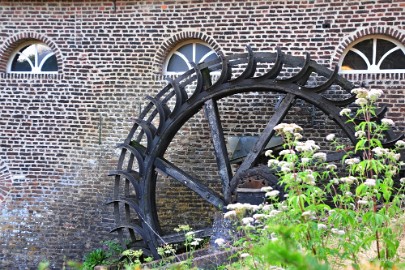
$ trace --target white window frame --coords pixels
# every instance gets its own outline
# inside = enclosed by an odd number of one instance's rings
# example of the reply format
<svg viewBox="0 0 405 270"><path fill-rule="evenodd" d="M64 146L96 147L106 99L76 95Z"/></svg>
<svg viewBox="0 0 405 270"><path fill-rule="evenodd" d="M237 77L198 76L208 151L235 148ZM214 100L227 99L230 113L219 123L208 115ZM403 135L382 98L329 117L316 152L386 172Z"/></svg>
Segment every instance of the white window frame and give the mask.
<svg viewBox="0 0 405 270"><path fill-rule="evenodd" d="M388 73L405 73L405 69L380 69L379 67L384 59L393 52L397 50L401 50L405 53L405 46L398 41L389 37L382 35L373 35L371 36L365 36L359 39L352 43L349 47L345 49L339 62L340 74L365 74ZM355 52L364 60L368 67L368 70L343 70L342 65L345 58L349 51ZM361 52L353 47L359 43L363 41L369 39L373 39L373 54L372 52L373 63L370 63L367 57ZM396 45L396 47L390 50L384 54L381 58L378 63L375 63L376 56L376 52L377 48L376 47L378 39L386 40Z"/></svg>
<svg viewBox="0 0 405 270"><path fill-rule="evenodd" d="M49 57L55 55L55 52L46 44L42 42L28 41L29 42L24 42L24 43L17 47L11 55L8 62L6 71L8 72L6 73L21 74L56 74L59 72L57 71L41 71L41 69L43 65ZM28 59L30 65L32 69L31 71L13 71L11 70L14 59L20 54L20 50L31 45L40 45L46 46L52 50L52 53L47 54L42 60L41 63L38 63L38 54L37 47L35 46L35 63L33 63Z"/></svg>
<svg viewBox="0 0 405 270"><path fill-rule="evenodd" d="M178 49L186 45L191 44L193 45L193 56L192 62L198 64L202 62L207 58L213 54L216 54L215 50L213 50L211 46L208 44L199 40L193 39L189 40L187 40L176 45L170 52L166 58L166 59L163 66L163 74L166 75L180 75L184 73L186 71L180 72L167 71L167 70L171 57L175 54L182 58L185 62L190 70L193 68L186 56L179 52L178 53ZM205 46L211 49L211 51L203 56L200 62L198 63L195 62L196 52L196 47L197 43ZM211 72L214 73L214 74L219 72Z"/></svg>

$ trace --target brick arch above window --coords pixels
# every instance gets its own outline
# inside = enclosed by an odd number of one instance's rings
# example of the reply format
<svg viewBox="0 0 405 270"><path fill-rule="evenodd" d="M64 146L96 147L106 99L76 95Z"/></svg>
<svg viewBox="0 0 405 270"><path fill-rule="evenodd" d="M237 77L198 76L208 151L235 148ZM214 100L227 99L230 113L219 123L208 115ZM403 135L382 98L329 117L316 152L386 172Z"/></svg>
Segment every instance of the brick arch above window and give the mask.
<svg viewBox="0 0 405 270"><path fill-rule="evenodd" d="M34 32L23 32L12 36L6 40L0 48L0 72L5 73L7 72L7 68L10 60L15 54L16 50L23 44L30 43L42 43L49 47L54 53L56 58L59 72L63 71L63 66L62 55L60 51L56 45L51 39L44 35Z"/></svg>
<svg viewBox="0 0 405 270"><path fill-rule="evenodd" d="M214 39L205 33L192 31L185 31L176 34L164 41L157 51L154 61L155 68L154 66L155 71L162 75L163 71L163 68L170 52L177 46L181 43L183 43L189 40L198 40L208 45L216 52L221 50L220 46L216 43Z"/></svg>
<svg viewBox="0 0 405 270"><path fill-rule="evenodd" d="M368 36L385 36L389 39L394 39L400 43L405 44L405 31L398 29L394 27L370 27L368 28L364 28L357 31L347 36L342 40L338 46L332 59L332 63L339 63L346 52L347 48L349 47L357 41L364 38Z"/></svg>

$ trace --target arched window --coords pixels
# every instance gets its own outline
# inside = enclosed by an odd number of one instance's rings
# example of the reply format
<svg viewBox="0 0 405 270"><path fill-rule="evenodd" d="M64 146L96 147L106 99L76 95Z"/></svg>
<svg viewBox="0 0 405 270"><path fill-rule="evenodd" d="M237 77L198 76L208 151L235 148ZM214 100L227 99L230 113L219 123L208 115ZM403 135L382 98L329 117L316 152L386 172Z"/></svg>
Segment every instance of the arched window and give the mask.
<svg viewBox="0 0 405 270"><path fill-rule="evenodd" d="M182 43L174 48L168 56L167 60L164 67L164 74L169 75L177 74L181 74L188 70L192 68L190 63L192 62L196 64L213 60L219 57L214 50L210 48L208 44L199 41L193 40L195 41L187 41L186 43Z"/></svg>
<svg viewBox="0 0 405 270"><path fill-rule="evenodd" d="M8 64L7 71L11 73L32 73L36 74L43 73L57 73L58 69L57 60L54 52L46 44L38 42L28 42L30 43L25 43L17 48L17 49L12 55Z"/></svg>
<svg viewBox="0 0 405 270"><path fill-rule="evenodd" d="M383 36L367 36L357 41L344 51L340 64L341 68L341 73L394 73L405 72L405 46L396 40Z"/></svg>

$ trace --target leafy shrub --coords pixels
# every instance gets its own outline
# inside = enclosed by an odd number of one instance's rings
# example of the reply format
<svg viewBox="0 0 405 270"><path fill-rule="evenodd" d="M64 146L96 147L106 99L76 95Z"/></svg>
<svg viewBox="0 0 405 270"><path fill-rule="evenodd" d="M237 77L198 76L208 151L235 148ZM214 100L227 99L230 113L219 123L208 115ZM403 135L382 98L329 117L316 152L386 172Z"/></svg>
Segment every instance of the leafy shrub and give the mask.
<svg viewBox="0 0 405 270"><path fill-rule="evenodd" d="M268 198L268 203L258 206L239 204L228 205L225 217L237 221L244 236L235 243L243 248L240 255L243 259L231 267L262 269L274 267L293 269L326 269L351 264L355 269L359 269L361 264L360 254L373 249L375 253L370 263L389 270L401 261L397 253L400 237L403 231L403 224L398 222L403 215L404 191L405 178L395 179L402 167L399 151L405 148L405 141L399 140L393 149L384 148L382 143L383 135L394 123L391 119L374 120L376 113L376 102L382 91L361 88L351 90L357 97L358 110L354 113L349 109L343 109L340 114L346 117L348 121L355 124L355 135L358 140L353 151L347 152L341 161L347 175L339 174L337 164L326 162L327 154L319 151L320 147L312 140L302 141L302 128L295 124L282 123L275 127L276 133L284 138L284 149L274 157L272 151L265 152L270 158L268 165L276 173L288 193L281 202L279 196L280 192L269 187L263 188ZM333 133L325 138L339 150L347 148L337 141ZM219 242L223 245L232 244Z"/></svg>
<svg viewBox="0 0 405 270"><path fill-rule="evenodd" d="M101 265L106 261L108 257L106 253L103 249L96 249L87 254L84 258L84 261L82 265L82 269L85 270L93 270L95 266L100 265Z"/></svg>

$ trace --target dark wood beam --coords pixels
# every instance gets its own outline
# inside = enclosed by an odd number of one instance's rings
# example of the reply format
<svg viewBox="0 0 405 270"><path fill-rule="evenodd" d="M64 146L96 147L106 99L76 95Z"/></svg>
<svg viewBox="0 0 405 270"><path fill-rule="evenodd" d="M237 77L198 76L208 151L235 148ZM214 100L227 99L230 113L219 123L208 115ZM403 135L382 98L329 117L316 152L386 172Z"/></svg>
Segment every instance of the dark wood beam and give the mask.
<svg viewBox="0 0 405 270"><path fill-rule="evenodd" d="M197 179L182 170L173 164L168 161L158 157L155 161L155 165L157 169L159 169L162 173L171 177L175 180L184 185L199 195L203 199L213 205L219 209L222 209L225 204L223 199L214 191L209 188L203 184Z"/></svg>

